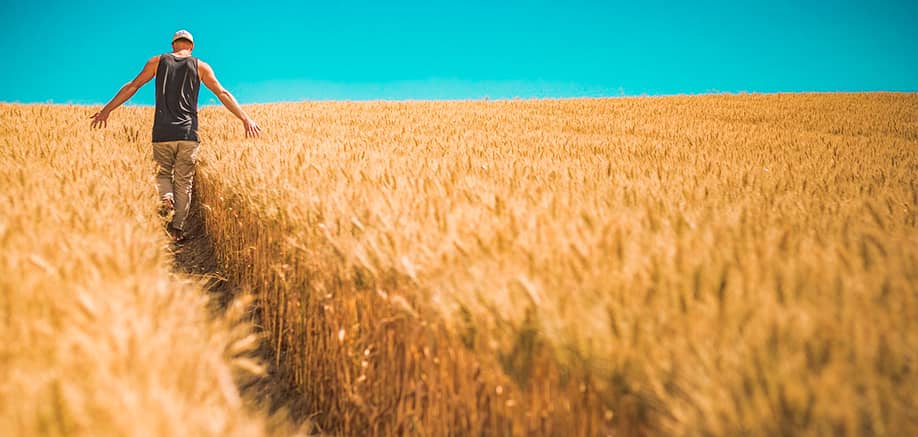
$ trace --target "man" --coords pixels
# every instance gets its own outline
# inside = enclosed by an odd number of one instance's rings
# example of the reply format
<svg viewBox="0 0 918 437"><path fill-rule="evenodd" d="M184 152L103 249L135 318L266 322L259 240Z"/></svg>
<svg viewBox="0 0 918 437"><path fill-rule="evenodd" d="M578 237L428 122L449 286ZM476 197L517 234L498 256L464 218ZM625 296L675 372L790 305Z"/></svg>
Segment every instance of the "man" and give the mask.
<svg viewBox="0 0 918 437"><path fill-rule="evenodd" d="M208 64L192 56L194 40L190 32L181 29L172 36L172 52L150 58L142 70L132 81L125 84L103 108L92 116L91 128L105 127L110 113L133 96L137 90L156 76L155 114L153 129L153 158L159 167L156 178L158 190L162 200L161 214L165 215L174 210L174 215L168 230L177 243L186 239L183 231L190 204L197 152L199 146L197 105L200 83L204 83L219 99L226 108L242 121L246 137L257 137L261 129L242 109L230 92L222 87Z"/></svg>

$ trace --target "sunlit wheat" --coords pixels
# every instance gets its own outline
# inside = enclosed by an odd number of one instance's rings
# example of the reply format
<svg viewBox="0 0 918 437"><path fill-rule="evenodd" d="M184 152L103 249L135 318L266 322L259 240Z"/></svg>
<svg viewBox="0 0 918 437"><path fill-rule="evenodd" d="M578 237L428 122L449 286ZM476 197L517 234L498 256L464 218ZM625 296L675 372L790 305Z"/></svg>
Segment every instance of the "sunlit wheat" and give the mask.
<svg viewBox="0 0 918 437"><path fill-rule="evenodd" d="M253 346L245 306L238 302L225 316L212 317L202 285L172 274L167 238L158 220L149 143L139 140L138 127L149 126L150 111L142 108L123 109L106 132L89 132L87 108L0 104L0 265L0 434L14 436L53 435L232 435L245 436L264 435L267 422L265 415L246 408L237 388L237 381L247 381L259 368L250 357Z"/></svg>
<svg viewBox="0 0 918 437"><path fill-rule="evenodd" d="M908 435L916 433L918 276L918 96L912 94L822 94L516 101L315 103L255 105L246 108L266 131L260 140L243 142L239 123L219 107L201 110L202 161L197 184L207 228L228 278L254 291L267 338L325 428L346 435L726 435L749 434ZM75 314L93 314L113 303L101 298L79 300L79 290L94 290L90 284L137 284L137 245L118 246L128 228L155 235L147 209L153 189L132 182L142 177L143 135L110 127L104 138L78 135L63 121L50 121L44 138L28 131L4 135L4 200L31 210L4 216L0 238L14 255L6 261L5 290L55 290L53 296L1 300L8 327L23 324L10 339L59 333L53 307L80 308ZM69 275L83 259L112 264L111 276L73 281ZM117 255L107 262L61 236L79 235ZM37 115L18 107L4 107L3 129ZM148 126L148 115L141 111L118 113L123 126ZM56 278L54 284L14 285L9 277ZM96 177L109 182L86 183L85 174L131 172L131 178ZM109 199L101 210L75 207L88 197ZM5 344L4 356L43 353ZM42 339L47 350L64 347Z"/></svg>

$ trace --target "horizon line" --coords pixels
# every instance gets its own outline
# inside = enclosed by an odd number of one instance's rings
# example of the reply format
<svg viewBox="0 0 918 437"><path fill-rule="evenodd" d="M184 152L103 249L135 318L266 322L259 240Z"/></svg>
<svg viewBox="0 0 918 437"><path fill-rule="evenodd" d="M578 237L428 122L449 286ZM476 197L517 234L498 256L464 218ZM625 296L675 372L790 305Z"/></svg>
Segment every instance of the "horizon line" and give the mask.
<svg viewBox="0 0 918 437"><path fill-rule="evenodd" d="M378 99L313 99L240 102L240 106L254 105L316 103L339 103L415 102L419 103L428 102L476 102L487 101L496 102L529 101L591 100L645 98L690 97L721 96L783 95L868 94L918 94L918 90L873 90L851 91L847 90L833 91L732 91L711 90L706 92L694 93L666 93L654 94L650 93L630 94L575 96L522 96L491 98L487 96L475 98L451 98L435 99L413 98ZM0 104L35 105L86 106L101 106L107 103L76 101L56 102L52 99L44 101L16 101L0 100ZM199 103L198 107L224 106L210 98L207 103ZM139 104L127 102L120 106L137 107L155 107L155 104Z"/></svg>

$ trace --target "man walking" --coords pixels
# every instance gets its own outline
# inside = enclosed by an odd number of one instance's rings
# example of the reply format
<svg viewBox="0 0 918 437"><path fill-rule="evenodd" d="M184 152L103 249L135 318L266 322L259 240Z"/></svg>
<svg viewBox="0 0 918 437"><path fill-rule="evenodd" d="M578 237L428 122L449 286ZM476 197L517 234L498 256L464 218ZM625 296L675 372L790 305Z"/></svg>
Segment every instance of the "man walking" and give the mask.
<svg viewBox="0 0 918 437"><path fill-rule="evenodd" d="M174 208L174 214L169 230L175 241L180 242L186 239L183 231L191 200L193 178L195 173L197 152L199 147L197 106L200 83L204 83L219 99L226 108L243 122L246 137L257 137L261 129L241 108L231 93L222 87L208 64L192 56L194 40L190 32L181 29L172 36L172 52L150 58L142 70L132 81L125 84L103 108L92 116L91 128L107 127L107 120L111 112L132 97L138 89L156 76L155 115L153 129L153 158L158 166L156 181L162 204L161 212L166 215Z"/></svg>

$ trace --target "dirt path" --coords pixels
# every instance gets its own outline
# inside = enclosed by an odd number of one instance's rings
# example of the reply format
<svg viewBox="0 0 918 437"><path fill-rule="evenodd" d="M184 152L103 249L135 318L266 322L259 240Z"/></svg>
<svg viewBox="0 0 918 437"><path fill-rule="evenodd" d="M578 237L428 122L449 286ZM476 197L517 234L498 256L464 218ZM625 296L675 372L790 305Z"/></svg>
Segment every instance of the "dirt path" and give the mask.
<svg viewBox="0 0 918 437"><path fill-rule="evenodd" d="M311 412L302 395L291 385L287 383L283 369L274 365L273 354L266 342L262 342L256 354L268 368L266 376L239 387L240 392L250 408L268 411L270 415L268 434L283 435L296 434L309 435L314 426L308 418ZM172 246L175 271L183 273L206 281L206 289L210 294L213 312L222 313L239 292L238 287L226 278L215 259L213 248L200 213L200 208L195 196L189 216L186 222L186 232L187 240L180 244ZM261 326L256 311L252 315L255 326Z"/></svg>

